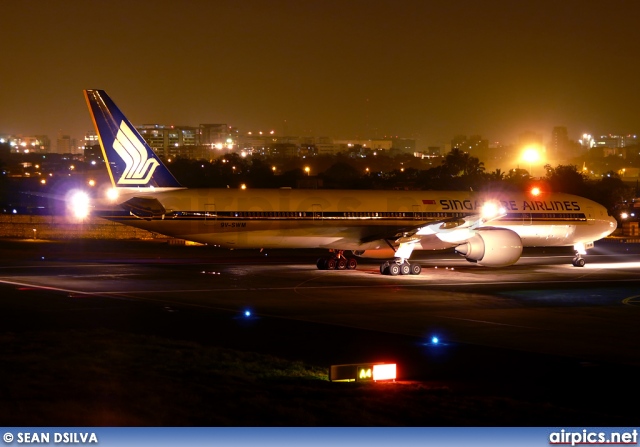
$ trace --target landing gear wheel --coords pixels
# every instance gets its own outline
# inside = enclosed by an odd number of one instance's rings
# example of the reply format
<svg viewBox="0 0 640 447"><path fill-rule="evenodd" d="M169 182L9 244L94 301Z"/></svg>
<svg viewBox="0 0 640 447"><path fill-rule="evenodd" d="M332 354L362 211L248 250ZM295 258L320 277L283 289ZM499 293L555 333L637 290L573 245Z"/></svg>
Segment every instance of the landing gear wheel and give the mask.
<svg viewBox="0 0 640 447"><path fill-rule="evenodd" d="M420 274L422 269L420 265L418 264L411 264L410 269L410 274L414 275L418 275Z"/></svg>
<svg viewBox="0 0 640 447"><path fill-rule="evenodd" d="M344 256L341 250L337 255L333 252L328 256L324 256L317 259L316 265L319 270L343 270L347 269L352 270L356 269L358 263L356 258L348 257Z"/></svg>
<svg viewBox="0 0 640 447"><path fill-rule="evenodd" d="M585 259L584 259L580 257L575 257L572 262L573 266L578 267L584 267L586 263Z"/></svg>
<svg viewBox="0 0 640 447"><path fill-rule="evenodd" d="M397 276L400 272L401 270L399 265L395 263L393 263L389 265L388 270L388 274L392 276Z"/></svg>
<svg viewBox="0 0 640 447"><path fill-rule="evenodd" d="M411 270L411 268L410 264L405 262L399 266L401 275L409 275Z"/></svg>
<svg viewBox="0 0 640 447"><path fill-rule="evenodd" d="M380 265L380 273L384 275L386 275L390 274L389 271L390 263L387 261L386 261Z"/></svg>

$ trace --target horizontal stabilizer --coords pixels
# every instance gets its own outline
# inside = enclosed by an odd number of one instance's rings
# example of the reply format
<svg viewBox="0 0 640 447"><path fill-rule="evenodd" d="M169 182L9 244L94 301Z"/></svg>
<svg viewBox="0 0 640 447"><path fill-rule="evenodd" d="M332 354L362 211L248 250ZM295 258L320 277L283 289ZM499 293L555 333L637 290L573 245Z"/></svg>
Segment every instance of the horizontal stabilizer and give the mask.
<svg viewBox="0 0 640 447"><path fill-rule="evenodd" d="M135 197L119 205L124 209L133 215L142 219L163 219L167 212L163 205L158 200L154 198Z"/></svg>

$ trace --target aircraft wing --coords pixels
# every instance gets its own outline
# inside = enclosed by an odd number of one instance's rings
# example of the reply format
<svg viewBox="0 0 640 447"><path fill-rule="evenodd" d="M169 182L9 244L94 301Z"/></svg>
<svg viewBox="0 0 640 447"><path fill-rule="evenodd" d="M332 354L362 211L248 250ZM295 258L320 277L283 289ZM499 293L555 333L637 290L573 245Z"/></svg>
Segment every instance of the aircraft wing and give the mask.
<svg viewBox="0 0 640 447"><path fill-rule="evenodd" d="M506 210L488 202L480 211L480 213L468 215L462 217L445 219L405 229L401 232L395 235L396 242L400 244L404 243L417 242L424 238L430 238L434 236L440 240L452 244L464 242L474 236L477 229L485 226L491 222L506 215Z"/></svg>
<svg viewBox="0 0 640 447"><path fill-rule="evenodd" d="M488 202L478 213L460 217L435 221L403 229L391 237L383 238L395 252L394 257L402 262L409 258L414 248L419 247L423 249L432 248L440 249L444 246L455 246L457 252L465 256L469 261L491 266L509 265L516 262L522 251L522 243L519 236L514 232L506 229L491 227L489 223L506 215L506 209Z"/></svg>

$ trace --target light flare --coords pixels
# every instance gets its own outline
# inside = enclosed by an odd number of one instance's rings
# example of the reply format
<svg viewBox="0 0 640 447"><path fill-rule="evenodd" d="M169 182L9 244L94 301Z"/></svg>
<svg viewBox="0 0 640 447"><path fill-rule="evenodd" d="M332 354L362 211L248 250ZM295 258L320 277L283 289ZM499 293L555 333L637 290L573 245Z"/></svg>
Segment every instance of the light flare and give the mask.
<svg viewBox="0 0 640 447"><path fill-rule="evenodd" d="M487 202L482 206L481 213L483 219L491 219L501 215L505 214L506 210L499 203L490 201L491 202Z"/></svg>
<svg viewBox="0 0 640 447"><path fill-rule="evenodd" d="M91 204L89 195L85 191L75 190L69 193L69 198L67 202L68 204L68 208L74 218L78 219L83 219L89 216L90 212L90 208Z"/></svg>

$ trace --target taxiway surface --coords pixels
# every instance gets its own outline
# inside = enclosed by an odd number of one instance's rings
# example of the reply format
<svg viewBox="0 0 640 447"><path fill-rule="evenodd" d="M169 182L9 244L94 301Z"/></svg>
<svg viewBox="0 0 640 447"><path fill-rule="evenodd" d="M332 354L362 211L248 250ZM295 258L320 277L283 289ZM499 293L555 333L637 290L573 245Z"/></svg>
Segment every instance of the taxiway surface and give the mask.
<svg viewBox="0 0 640 447"><path fill-rule="evenodd" d="M640 255L636 246L614 242L600 243L584 268L570 266L571 253L564 250L531 250L514 266L498 269L478 267L457 256L440 253L417 257L423 268L421 275L392 277L379 274L377 261L362 261L356 271L318 271L314 265L315 253L275 251L260 252L218 250L205 247L175 247L144 242L92 243L55 243L26 241L14 254L6 253L0 265L0 283L7 286L57 291L76 296L122 298L156 304L165 307L187 307L239 315L247 309L255 316L317 323L429 339L436 335L444 342L495 347L568 357L590 362L612 362L640 366L637 352L640 329Z"/></svg>
<svg viewBox="0 0 640 447"><path fill-rule="evenodd" d="M319 251L231 251L201 247L171 246L154 242L127 241L0 241L0 288L4 331L21 331L35 318L39 325L92 326L97 316L131 315L126 325L143 331L160 312L163 316L154 328L177 339L214 338L218 344L328 366L332 364L385 361L398 362L400 379L452 381L471 388L504 388L509 395L539 392L564 394L579 406L583 400L614 406L625 398L625 393L638 391L629 378L640 369L638 350L640 335L640 246L611 240L597 243L584 268L572 267L570 249L529 249L516 265L498 270L476 266L455 255L437 252L414 257L424 267L420 276L380 276L377 261L362 261L355 271L319 271L314 265Z"/></svg>

